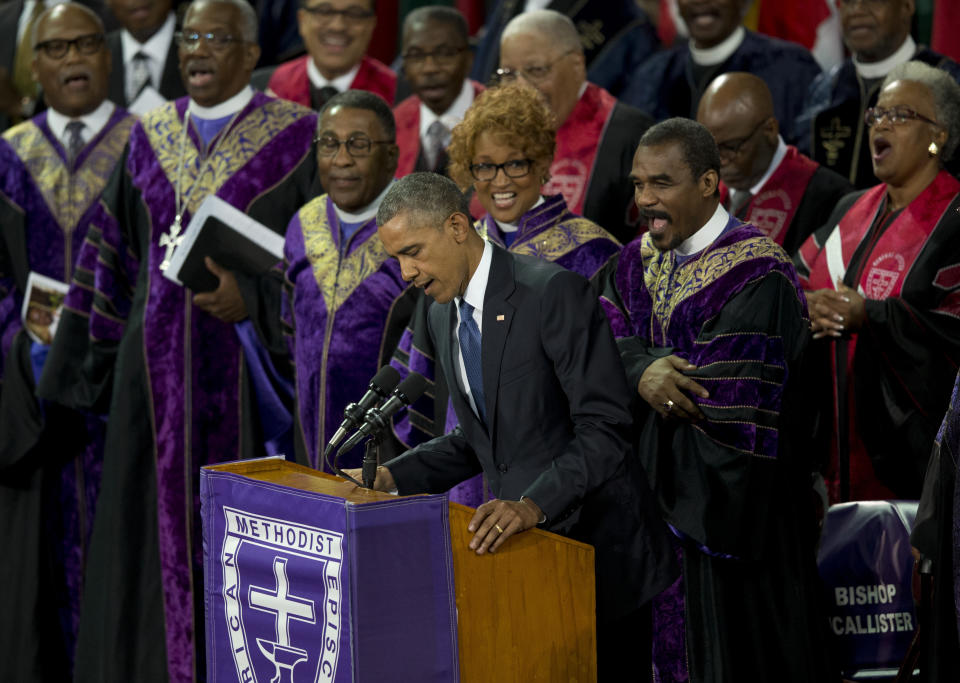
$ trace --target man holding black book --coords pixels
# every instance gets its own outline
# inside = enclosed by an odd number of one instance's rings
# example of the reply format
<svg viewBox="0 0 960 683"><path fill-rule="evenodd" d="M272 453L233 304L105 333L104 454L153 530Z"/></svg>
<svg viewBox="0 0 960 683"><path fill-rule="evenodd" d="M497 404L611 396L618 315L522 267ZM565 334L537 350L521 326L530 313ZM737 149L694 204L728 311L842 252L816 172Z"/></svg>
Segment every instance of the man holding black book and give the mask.
<svg viewBox="0 0 960 683"><path fill-rule="evenodd" d="M393 114L384 99L367 91L351 90L332 97L321 112L317 140L317 159L320 182L328 192L305 205L290 222L285 242L286 282L283 318L297 372L298 414L297 445L312 467L324 468L319 461L325 445L341 423L346 405L364 393L369 379L392 351L407 321L403 314L391 316L399 296L406 288L397 262L388 255L377 235L376 213L396 171L398 155ZM340 459L341 466L359 466L360 448ZM387 329L388 317L397 324Z"/></svg>
<svg viewBox="0 0 960 683"><path fill-rule="evenodd" d="M90 547L77 646L75 681L155 681L203 679L202 558L198 490L199 468L207 464L264 454L260 395L254 391L252 359L245 353L235 323L247 318L268 328L279 315L281 280L279 269L267 274L230 272L208 261L220 284L211 292L196 293L164 277L163 270L204 199L213 194L279 234L312 194L317 165L311 147L317 116L301 106L254 93L248 83L258 56L256 15L246 0L195 0L186 11L178 41L180 71L189 96L152 110L133 128L125 157L101 197L99 249L89 248L80 253L81 264L95 272L92 290L78 282L68 295L67 308L83 310L83 300L93 299L90 315L65 314L39 390L50 398L81 406L109 407L102 489Z"/></svg>

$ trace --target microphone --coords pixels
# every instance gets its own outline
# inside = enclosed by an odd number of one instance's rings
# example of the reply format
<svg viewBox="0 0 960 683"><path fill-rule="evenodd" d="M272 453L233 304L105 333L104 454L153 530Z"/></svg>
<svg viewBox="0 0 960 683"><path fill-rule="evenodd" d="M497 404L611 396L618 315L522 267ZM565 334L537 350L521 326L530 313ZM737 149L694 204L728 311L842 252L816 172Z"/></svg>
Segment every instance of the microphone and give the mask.
<svg viewBox="0 0 960 683"><path fill-rule="evenodd" d="M371 380L367 391L358 402L351 403L346 407L344 420L327 445L323 456L325 461L335 447L346 437L349 432L357 428L362 423L366 412L382 400L388 397L400 381L400 373L390 365L384 365Z"/></svg>
<svg viewBox="0 0 960 683"><path fill-rule="evenodd" d="M388 426L390 418L401 409L409 405L420 397L426 389L427 381L421 374L413 372L399 384L390 397L378 408L372 408L366 412L363 423L360 427L341 448L341 452L349 451L367 437L377 432L385 430Z"/></svg>

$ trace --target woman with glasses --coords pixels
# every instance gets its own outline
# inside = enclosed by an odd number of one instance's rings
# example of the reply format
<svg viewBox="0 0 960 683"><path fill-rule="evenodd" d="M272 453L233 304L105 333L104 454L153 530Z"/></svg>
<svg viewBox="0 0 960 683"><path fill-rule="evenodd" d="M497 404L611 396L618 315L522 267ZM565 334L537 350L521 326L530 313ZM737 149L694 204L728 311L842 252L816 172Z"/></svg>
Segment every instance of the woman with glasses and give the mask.
<svg viewBox="0 0 960 683"><path fill-rule="evenodd" d="M949 398L960 352L960 183L943 168L960 143L960 88L947 73L919 62L909 62L896 67L884 80L876 107L867 110L865 117L874 172L882 184L842 199L825 227L813 234L800 250L796 263L807 297L814 341L810 349L822 374L819 427L825 454L830 454L825 470L831 501L919 497L926 463Z"/></svg>
<svg viewBox="0 0 960 683"><path fill-rule="evenodd" d="M450 176L463 188L472 187L487 215L474 225L485 238L510 251L552 261L590 279L620 248L619 242L600 226L569 211L562 195L541 196L541 186L546 182L555 147L555 124L552 114L536 91L516 85L507 85L481 93L467 112L463 121L453 129L449 148ZM457 424L442 377L437 377L433 363L435 353L427 331L426 316L429 300L425 295L420 302L394 356L394 363L438 379L430 394L434 398L423 397L416 405L416 415L395 420L394 433L408 448L447 432ZM457 486L452 492L453 500L475 506L485 501L480 477Z"/></svg>
<svg viewBox="0 0 960 683"><path fill-rule="evenodd" d="M464 189L471 187L487 215L477 223L477 229L490 240L516 253L528 254L556 262L589 278L620 248L613 236L600 226L569 211L562 195L541 196L541 188L549 179L549 169L554 156L556 127L553 115L536 91L517 85L509 85L483 92L467 112L463 122L453 129L449 149L451 177Z"/></svg>

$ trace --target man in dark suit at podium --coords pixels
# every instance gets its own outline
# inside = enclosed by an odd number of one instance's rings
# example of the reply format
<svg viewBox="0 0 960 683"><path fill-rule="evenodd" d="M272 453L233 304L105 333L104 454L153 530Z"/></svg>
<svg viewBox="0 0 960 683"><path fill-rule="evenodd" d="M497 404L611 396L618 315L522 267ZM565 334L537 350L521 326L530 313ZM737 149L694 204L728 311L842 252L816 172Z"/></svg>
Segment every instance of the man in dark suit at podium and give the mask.
<svg viewBox="0 0 960 683"><path fill-rule="evenodd" d="M596 546L599 669L602 675L626 681L649 673L649 662L636 661L637 645L650 635L647 602L670 582L674 572L673 556L644 473L631 452L630 394L609 325L588 282L577 274L542 260L514 255L483 240L473 227L464 198L452 181L436 174L415 173L398 180L385 197L378 212L379 235L388 253L399 261L403 278L422 288L436 301L427 315L439 365L447 378L460 427L409 451L379 469L374 488L407 494L444 491L483 470L497 499L480 506L468 526L474 534L469 546L479 554L498 551L510 536L537 526Z"/></svg>

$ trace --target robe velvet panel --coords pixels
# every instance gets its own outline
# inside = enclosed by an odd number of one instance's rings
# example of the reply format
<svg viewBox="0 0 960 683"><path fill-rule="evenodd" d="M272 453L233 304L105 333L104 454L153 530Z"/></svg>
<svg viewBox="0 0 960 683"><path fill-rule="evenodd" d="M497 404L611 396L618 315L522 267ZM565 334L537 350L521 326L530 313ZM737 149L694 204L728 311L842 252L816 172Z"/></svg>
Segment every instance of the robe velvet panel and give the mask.
<svg viewBox="0 0 960 683"><path fill-rule="evenodd" d="M298 106L258 94L212 142L203 158L196 130L183 131L186 98L151 111L133 130L123 181L130 184L115 193L102 233L100 255L114 253L112 264L98 257L94 290L114 295L112 309L138 317L128 321L93 307L89 321L92 336L102 330L106 337L142 337L142 360L145 364L156 471L159 536L166 620L169 673L172 680L191 680L194 668L194 589L192 568L201 562L196 472L202 465L233 459L252 449L241 437L250 432L241 399L246 381L244 359L234 329L192 305L193 293L164 278L158 268L166 253L158 241L172 223L175 214L174 189L180 177L184 199L183 220L184 226L206 195L213 193L279 231L297 206L289 206L285 217L272 194L294 178L310 153L316 115ZM117 245L105 244L107 235L121 239Z"/></svg>
<svg viewBox="0 0 960 683"><path fill-rule="evenodd" d="M341 423L346 405L364 394L384 352L382 345L389 315L394 302L406 288L396 260L389 257L378 237L376 221L370 220L360 228L343 248L340 224L332 200L324 194L304 206L291 221L287 231L285 250L287 290L284 300L284 317L293 333L292 344L297 380L297 399L301 428L312 468L325 468L318 460L326 444ZM358 467L362 451L357 449L339 460L340 467Z"/></svg>
<svg viewBox="0 0 960 683"><path fill-rule="evenodd" d="M22 326L20 315L26 280L31 270L65 283L70 282L76 258L94 214L97 200L119 160L134 120L125 110L117 108L101 131L87 143L72 166L67 163L64 149L50 130L44 113L5 132L0 147L0 209L4 215L4 255L0 260L0 347L5 357L16 333Z"/></svg>

